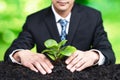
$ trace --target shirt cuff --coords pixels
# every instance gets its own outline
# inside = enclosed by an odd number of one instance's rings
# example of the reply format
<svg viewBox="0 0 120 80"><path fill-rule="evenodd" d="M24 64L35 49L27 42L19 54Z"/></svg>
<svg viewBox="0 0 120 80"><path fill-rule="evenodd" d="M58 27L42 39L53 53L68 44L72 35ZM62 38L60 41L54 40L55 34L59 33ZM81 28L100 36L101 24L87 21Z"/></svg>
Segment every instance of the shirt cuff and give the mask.
<svg viewBox="0 0 120 80"><path fill-rule="evenodd" d="M105 61L105 56L101 53L102 52L96 49L92 49L89 51L97 52L98 53L100 57L97 63L95 64L102 65L103 65Z"/></svg>
<svg viewBox="0 0 120 80"><path fill-rule="evenodd" d="M22 64L13 58L13 54L18 51L25 50L23 49L17 49L13 51L9 56L12 62L15 63L20 64L20 65Z"/></svg>

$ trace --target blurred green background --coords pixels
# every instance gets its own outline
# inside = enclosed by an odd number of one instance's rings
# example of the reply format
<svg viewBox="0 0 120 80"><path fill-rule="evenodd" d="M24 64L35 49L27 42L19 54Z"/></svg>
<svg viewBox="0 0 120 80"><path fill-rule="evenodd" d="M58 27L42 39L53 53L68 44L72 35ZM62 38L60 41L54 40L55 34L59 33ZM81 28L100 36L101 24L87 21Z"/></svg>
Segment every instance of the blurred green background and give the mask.
<svg viewBox="0 0 120 80"><path fill-rule="evenodd" d="M6 50L10 45L15 38L16 38L18 34L21 30L24 23L27 15L28 15L51 5L51 0L19 0L0 0L0 60L3 60L3 57ZM101 11L104 23L105 30L108 32L108 36L111 43L113 47L113 49L115 53L116 59L117 59L116 63L120 63L120 54L119 56L120 50L120 34L119 36L120 28L120 14L119 16L120 11L119 6L120 8L120 0L76 0L77 3L81 3L81 4L89 6L97 9Z"/></svg>

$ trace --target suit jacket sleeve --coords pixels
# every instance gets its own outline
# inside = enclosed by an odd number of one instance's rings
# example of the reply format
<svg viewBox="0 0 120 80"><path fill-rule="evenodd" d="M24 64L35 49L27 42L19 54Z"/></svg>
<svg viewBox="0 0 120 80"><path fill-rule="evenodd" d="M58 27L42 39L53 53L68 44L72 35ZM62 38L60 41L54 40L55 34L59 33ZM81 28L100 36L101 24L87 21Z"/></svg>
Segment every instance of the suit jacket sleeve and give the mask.
<svg viewBox="0 0 120 80"><path fill-rule="evenodd" d="M103 64L107 65L110 64L114 64L115 62L115 58L114 51L113 53L112 47L108 39L107 34L104 30L103 23L100 12L98 15L98 19L97 20L95 32L94 37L93 44L93 48L94 48L102 52L102 53L105 57L105 63Z"/></svg>

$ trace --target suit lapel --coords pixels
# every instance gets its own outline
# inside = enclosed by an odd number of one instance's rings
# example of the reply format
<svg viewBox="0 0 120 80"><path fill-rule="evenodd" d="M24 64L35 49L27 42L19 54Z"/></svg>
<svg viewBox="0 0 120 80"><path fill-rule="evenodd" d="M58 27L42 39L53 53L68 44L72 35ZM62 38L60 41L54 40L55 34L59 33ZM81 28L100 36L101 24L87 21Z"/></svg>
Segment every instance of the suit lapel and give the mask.
<svg viewBox="0 0 120 80"><path fill-rule="evenodd" d="M78 26L79 28L79 24L81 19L83 15L82 11L82 7L80 11L80 6L79 6L75 4L72 10L72 13L70 21L69 30L68 37L68 41L67 45L70 45L73 39L74 39L75 33L77 29Z"/></svg>
<svg viewBox="0 0 120 80"><path fill-rule="evenodd" d="M49 32L52 38L56 40L58 42L60 42L59 32L58 31L55 19L54 15L51 9L50 7L46 17L45 18L45 22L47 26Z"/></svg>

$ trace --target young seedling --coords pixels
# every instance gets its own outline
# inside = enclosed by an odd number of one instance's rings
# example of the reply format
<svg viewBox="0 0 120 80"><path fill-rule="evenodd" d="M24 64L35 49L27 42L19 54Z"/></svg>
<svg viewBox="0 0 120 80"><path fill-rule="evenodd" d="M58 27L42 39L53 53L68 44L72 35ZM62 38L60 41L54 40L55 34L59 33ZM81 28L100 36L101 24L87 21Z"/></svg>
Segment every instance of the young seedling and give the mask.
<svg viewBox="0 0 120 80"><path fill-rule="evenodd" d="M76 51L76 48L73 46L69 46L71 45L65 46L65 45L67 41L68 40L62 40L62 41L58 43L53 39L49 39L45 41L44 44L46 48L46 49L41 52L46 54L54 61L58 60L66 56L69 56Z"/></svg>

